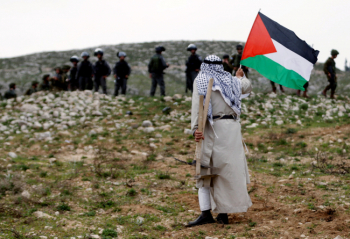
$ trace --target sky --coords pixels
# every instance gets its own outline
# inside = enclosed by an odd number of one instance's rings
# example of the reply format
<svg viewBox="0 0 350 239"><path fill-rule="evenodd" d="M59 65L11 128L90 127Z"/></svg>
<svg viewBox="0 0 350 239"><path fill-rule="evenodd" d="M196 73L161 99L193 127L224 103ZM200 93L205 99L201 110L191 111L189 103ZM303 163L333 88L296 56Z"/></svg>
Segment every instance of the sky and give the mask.
<svg viewBox="0 0 350 239"><path fill-rule="evenodd" d="M338 68L343 69L346 56L350 59L350 0L344 0L233 0L98 0L0 0L0 58L12 57L46 51L59 51L113 44L143 42L177 40L189 40L195 42L202 40L246 41L255 18L259 10L270 18L293 31L302 39L319 51L319 62L325 62L332 48L337 49L340 53L336 61Z"/></svg>

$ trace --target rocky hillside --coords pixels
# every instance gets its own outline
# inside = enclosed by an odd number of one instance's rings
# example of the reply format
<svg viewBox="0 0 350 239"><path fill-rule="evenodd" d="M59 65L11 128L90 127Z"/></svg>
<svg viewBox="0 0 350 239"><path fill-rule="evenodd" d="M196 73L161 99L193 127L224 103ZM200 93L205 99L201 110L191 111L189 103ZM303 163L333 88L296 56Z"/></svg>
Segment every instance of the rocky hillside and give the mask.
<svg viewBox="0 0 350 239"><path fill-rule="evenodd" d="M112 67L117 60L116 51L125 51L128 55L127 60L132 67L132 74L129 80L129 85L128 94L137 95L148 95L151 84L147 71L147 66L149 59L154 53L154 46L162 44L167 50L164 54L165 58L171 66L166 72L165 78L167 90L167 94L172 95L176 93L184 94L185 88L185 62L189 54L186 50L187 45L194 42L198 47L198 54L204 57L210 54L215 54L221 57L224 54L232 54L235 50L235 46L239 43L232 41L200 41L196 42L182 41L171 41L167 42L157 42L143 43L125 44L101 46L105 51L105 58ZM70 64L69 58L74 55L80 56L82 51L87 51L92 55L95 47L91 48L58 52L47 52L34 54L13 58L0 59L0 92L4 92L10 82L16 82L18 85L18 90L20 94L24 92L26 88L30 87L30 82L34 80L41 80L42 75L48 73L53 74L53 68L65 64ZM316 66L311 78L310 89L310 94L317 94L328 83L322 71L322 63ZM255 92L266 92L272 90L268 80L252 69L250 76L253 83ZM341 94L346 94L350 92L350 73L339 73L338 86L338 92ZM112 76L108 78L109 93L113 93L113 80ZM96 57L91 57L92 62L96 61ZM296 90L289 90L289 93L294 93ZM321 62L326 59L320 59Z"/></svg>
<svg viewBox="0 0 350 239"><path fill-rule="evenodd" d="M348 96L332 100L317 96L304 100L294 96L257 93L242 102L242 132L249 151L247 155L251 183L248 188L253 204L247 213L229 214L230 225L211 224L187 229L183 224L199 216L198 197L193 178L194 167L176 162L173 157L190 162L194 156L195 144L189 129L191 97L176 95L163 98L135 97L113 97L86 91L51 93L39 92L30 96L0 102L0 238L125 238L129 239L144 238L205 238L210 239L237 238L349 238L350 224L348 215L350 207L350 156L350 100ZM170 112L163 112L164 107L171 107Z"/></svg>

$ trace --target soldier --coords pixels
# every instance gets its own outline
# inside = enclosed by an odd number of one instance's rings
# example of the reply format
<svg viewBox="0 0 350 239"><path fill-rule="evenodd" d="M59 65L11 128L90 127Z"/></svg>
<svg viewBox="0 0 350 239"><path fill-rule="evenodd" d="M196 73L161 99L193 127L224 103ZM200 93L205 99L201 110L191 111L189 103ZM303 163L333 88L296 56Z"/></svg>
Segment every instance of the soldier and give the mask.
<svg viewBox="0 0 350 239"><path fill-rule="evenodd" d="M274 82L270 80L270 81L272 88L273 92L276 94L277 89L275 83L276 82ZM279 85L280 89L280 90L283 94L285 92L283 86L281 85Z"/></svg>
<svg viewBox="0 0 350 239"><path fill-rule="evenodd" d="M78 89L79 87L79 83L77 77L76 79L77 71L77 67L79 60L78 56L75 56L75 55L70 58L70 62L72 62L72 68L70 70L69 79L69 83L68 88L72 91L74 91Z"/></svg>
<svg viewBox="0 0 350 239"><path fill-rule="evenodd" d="M197 49L196 45L192 44L191 44L187 47L187 51L190 51L191 53L186 63L186 68L187 66L185 73L186 71L186 94L188 89L192 91L190 92L193 92L193 83L199 72L202 61L201 57L200 56L196 54Z"/></svg>
<svg viewBox="0 0 350 239"><path fill-rule="evenodd" d="M67 91L69 87L69 77L68 72L70 71L71 67L68 65L63 65L61 69L62 69L62 81L61 86L62 90Z"/></svg>
<svg viewBox="0 0 350 239"><path fill-rule="evenodd" d="M62 74L63 73L61 68L60 67L56 67L55 70L55 74L53 78L52 76L52 85L53 89L57 91L61 91L63 88L63 80L64 82Z"/></svg>
<svg viewBox="0 0 350 239"><path fill-rule="evenodd" d="M233 75L235 76L236 73L239 68L241 67L246 77L248 78L248 67L244 66L241 66L240 64L243 50L243 46L239 44L236 47L237 52L238 53L233 55L231 60L230 63L233 67L234 72Z"/></svg>
<svg viewBox="0 0 350 239"><path fill-rule="evenodd" d="M230 64L230 59L228 58L230 58L228 54L225 54L223 57L223 63L224 71L229 72L232 76L233 68L233 67L231 63Z"/></svg>
<svg viewBox="0 0 350 239"><path fill-rule="evenodd" d="M149 63L148 67L149 75L152 80L152 85L150 93L151 96L154 96L156 89L158 83L160 87L160 92L161 96L165 96L165 87L164 78L163 73L164 75L164 70L169 67L169 64L165 62L165 61L162 55L161 56L162 52L166 50L163 46L157 46L155 49L156 54L152 57Z"/></svg>
<svg viewBox="0 0 350 239"><path fill-rule="evenodd" d="M33 81L31 86L32 87L28 89L25 93L25 95L30 95L39 91L38 90L37 88L39 83L38 81Z"/></svg>
<svg viewBox="0 0 350 239"><path fill-rule="evenodd" d="M76 78L79 82L79 90L83 91L84 89L92 90L93 86L92 78L93 74L93 66L89 60L89 53L85 52L84 51L81 55L81 56L83 59L83 61L78 64Z"/></svg>
<svg viewBox="0 0 350 239"><path fill-rule="evenodd" d="M42 82L40 86L40 90L45 91L47 91L51 89L50 82L50 76L49 74L45 74L42 79Z"/></svg>
<svg viewBox="0 0 350 239"><path fill-rule="evenodd" d="M127 85L127 81L131 71L130 67L126 61L125 62L126 53L124 52L117 52L117 57L119 57L119 62L116 62L116 63L113 69L115 80L115 90L114 95L117 96L118 96L119 90L121 87L121 94L125 95L126 93Z"/></svg>
<svg viewBox="0 0 350 239"><path fill-rule="evenodd" d="M95 56L97 56L98 60L95 64L94 67L95 92L98 92L99 90L99 86L101 85L104 94L107 94L107 90L106 79L111 73L111 69L108 63L103 58L103 50L99 48L97 48L94 53Z"/></svg>
<svg viewBox="0 0 350 239"><path fill-rule="evenodd" d="M6 99L16 98L17 96L15 89L16 89L16 85L15 83L11 83L9 86L9 90L5 92L4 97Z"/></svg>
<svg viewBox="0 0 350 239"><path fill-rule="evenodd" d="M326 97L327 97L327 92L330 88L331 90L331 94L330 98L332 99L336 98L334 96L337 85L336 66L336 64L334 60L337 56L339 53L338 51L333 49L331 52L331 58L330 56L324 65L324 66L323 70L326 75L329 82L329 85L323 90L322 94Z"/></svg>

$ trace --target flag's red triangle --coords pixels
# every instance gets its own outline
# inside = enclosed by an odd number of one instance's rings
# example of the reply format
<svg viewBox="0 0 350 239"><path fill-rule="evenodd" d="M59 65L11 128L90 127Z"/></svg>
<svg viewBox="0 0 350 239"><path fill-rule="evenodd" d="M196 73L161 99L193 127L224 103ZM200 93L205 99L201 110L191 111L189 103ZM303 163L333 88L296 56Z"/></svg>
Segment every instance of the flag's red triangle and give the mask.
<svg viewBox="0 0 350 239"><path fill-rule="evenodd" d="M253 57L257 55L262 55L277 52L277 51L267 30L262 20L261 19L259 13L256 18L248 38L244 48L244 51L242 56L242 60L243 60L249 57Z"/></svg>

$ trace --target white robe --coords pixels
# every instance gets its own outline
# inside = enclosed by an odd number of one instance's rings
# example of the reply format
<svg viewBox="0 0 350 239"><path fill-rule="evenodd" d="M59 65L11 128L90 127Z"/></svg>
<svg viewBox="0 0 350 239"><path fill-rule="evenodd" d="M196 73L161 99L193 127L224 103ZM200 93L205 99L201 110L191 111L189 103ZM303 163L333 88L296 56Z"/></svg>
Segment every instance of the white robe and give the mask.
<svg viewBox="0 0 350 239"><path fill-rule="evenodd" d="M211 205L213 213L233 213L246 212L252 204L251 200L247 191L247 185L250 181L245 154L242 142L241 127L239 120L227 119L214 120L213 128L207 120L202 148L201 164L216 167L212 171L213 174L220 175L212 179L210 189ZM222 115L231 115L235 112L227 105L218 91L212 91L211 100L213 116ZM194 132L198 127L198 122L199 98L196 81L193 86L191 127ZM246 94L251 92L251 83L246 77L241 78L242 94ZM203 187L203 180L197 180L197 188ZM202 174L206 174L207 170L202 169Z"/></svg>

